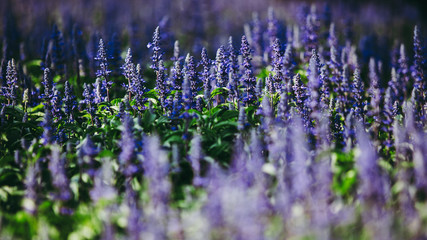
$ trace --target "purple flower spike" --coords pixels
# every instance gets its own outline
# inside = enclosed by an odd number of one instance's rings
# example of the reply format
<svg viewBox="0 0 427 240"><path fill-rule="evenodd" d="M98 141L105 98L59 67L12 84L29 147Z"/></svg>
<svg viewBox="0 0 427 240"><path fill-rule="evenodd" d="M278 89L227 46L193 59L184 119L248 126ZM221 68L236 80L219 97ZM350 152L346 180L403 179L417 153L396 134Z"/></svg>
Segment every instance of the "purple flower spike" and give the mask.
<svg viewBox="0 0 427 240"><path fill-rule="evenodd" d="M66 164L65 158L62 156L60 147L57 145L53 145L51 149L51 154L49 158L49 169L51 174L53 187L54 186L57 192L54 195L56 200L67 201L71 199L72 193L69 184L69 180L66 174L65 164Z"/></svg>
<svg viewBox="0 0 427 240"><path fill-rule="evenodd" d="M132 161L136 158L135 149L136 146L133 134L133 118L129 114L125 114L123 118L122 132L121 139L119 145L122 150L118 157L119 162L124 174L126 178L130 179L133 175L138 169L137 168Z"/></svg>

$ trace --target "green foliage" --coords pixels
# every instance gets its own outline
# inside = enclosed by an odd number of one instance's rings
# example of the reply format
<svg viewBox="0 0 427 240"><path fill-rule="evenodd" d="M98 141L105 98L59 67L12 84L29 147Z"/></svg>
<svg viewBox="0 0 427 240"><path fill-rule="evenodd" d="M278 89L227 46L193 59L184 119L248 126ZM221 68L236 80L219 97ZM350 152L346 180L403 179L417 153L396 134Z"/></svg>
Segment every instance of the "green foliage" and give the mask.
<svg viewBox="0 0 427 240"><path fill-rule="evenodd" d="M337 194L344 197L350 197L356 188L357 180L357 172L355 166L354 154L352 151L348 153L340 152L332 152L332 162L331 164L333 176L332 190Z"/></svg>

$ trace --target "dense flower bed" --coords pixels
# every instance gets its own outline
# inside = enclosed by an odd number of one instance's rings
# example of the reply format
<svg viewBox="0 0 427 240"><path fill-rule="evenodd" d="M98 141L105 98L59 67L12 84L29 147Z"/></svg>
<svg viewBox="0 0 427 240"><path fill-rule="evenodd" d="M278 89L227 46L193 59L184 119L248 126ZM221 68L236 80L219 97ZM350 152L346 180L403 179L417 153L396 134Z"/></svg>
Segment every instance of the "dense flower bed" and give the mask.
<svg viewBox="0 0 427 240"><path fill-rule="evenodd" d="M76 25L65 24L63 31L54 24L50 35L44 36L40 57L29 57L35 51L15 46L14 38L20 34L15 27L5 28L1 69L0 124L0 239L328 239L423 239L427 234L427 137L426 133L427 87L424 43L419 27L414 25L411 45L397 44L384 55L373 53L371 37L362 37L358 48L351 23L335 25L330 8L302 7L294 23L286 26L271 7L263 20L256 13L239 38L231 37L216 49L196 38L189 53L179 48L183 41L171 41L174 35L163 22L153 30L152 40L147 44L150 60L126 45L125 35L112 34L107 41L95 32L90 39ZM13 15L5 16L5 26L13 26Z"/></svg>

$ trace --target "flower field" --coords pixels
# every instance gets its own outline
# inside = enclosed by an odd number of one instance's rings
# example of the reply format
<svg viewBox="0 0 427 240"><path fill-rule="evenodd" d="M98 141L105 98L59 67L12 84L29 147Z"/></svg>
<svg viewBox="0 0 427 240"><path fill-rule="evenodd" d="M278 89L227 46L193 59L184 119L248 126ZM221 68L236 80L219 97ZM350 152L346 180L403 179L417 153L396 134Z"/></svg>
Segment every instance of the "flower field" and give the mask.
<svg viewBox="0 0 427 240"><path fill-rule="evenodd" d="M376 18L363 19L350 14L352 9L330 3L286 3L271 1L272 8L254 0L246 4L189 0L171 1L148 1L149 5L130 0L121 5L111 0L61 3L45 0L39 5L31 1L4 1L0 6L2 13L0 87L0 239L215 239L257 240L302 239L427 239L427 94L425 26L417 13L411 18L390 16L372 6L358 9L366 13L378 11ZM412 7L402 12L412 14Z"/></svg>

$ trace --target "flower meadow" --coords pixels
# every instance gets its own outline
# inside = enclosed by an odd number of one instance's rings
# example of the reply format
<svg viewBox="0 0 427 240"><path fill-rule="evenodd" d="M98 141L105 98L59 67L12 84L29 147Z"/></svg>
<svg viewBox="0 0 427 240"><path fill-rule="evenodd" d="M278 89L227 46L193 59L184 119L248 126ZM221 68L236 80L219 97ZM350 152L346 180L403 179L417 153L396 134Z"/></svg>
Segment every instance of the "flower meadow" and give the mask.
<svg viewBox="0 0 427 240"><path fill-rule="evenodd" d="M3 7L2 53L0 73L0 239L235 239L239 240L290 239L427 239L427 83L423 26L404 22L392 22L395 32L378 37L365 31L360 19L346 20L339 7L327 4L294 3L290 8L270 7L244 16L245 24L238 26L232 21L213 19L224 10L213 3L211 16L202 16L204 5L198 1L181 1L192 5L185 19L179 18L173 7L153 6L151 20L144 22L125 20L126 7L89 0L94 13L90 17L64 10L69 5L49 6L57 11L47 12L33 3L25 8L6 0ZM76 9L86 3L76 1Z"/></svg>

